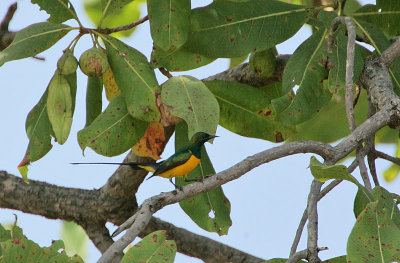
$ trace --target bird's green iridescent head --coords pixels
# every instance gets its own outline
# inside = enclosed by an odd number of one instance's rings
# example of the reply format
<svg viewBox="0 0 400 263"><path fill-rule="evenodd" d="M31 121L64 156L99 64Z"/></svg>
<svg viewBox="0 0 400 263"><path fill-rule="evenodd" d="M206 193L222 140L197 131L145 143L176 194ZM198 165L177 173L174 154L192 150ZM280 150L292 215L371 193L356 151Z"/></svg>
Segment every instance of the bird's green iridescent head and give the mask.
<svg viewBox="0 0 400 263"><path fill-rule="evenodd" d="M190 141L190 145L202 145L206 142L214 138L219 136L217 136L211 135L207 133L203 132L196 132L192 137Z"/></svg>

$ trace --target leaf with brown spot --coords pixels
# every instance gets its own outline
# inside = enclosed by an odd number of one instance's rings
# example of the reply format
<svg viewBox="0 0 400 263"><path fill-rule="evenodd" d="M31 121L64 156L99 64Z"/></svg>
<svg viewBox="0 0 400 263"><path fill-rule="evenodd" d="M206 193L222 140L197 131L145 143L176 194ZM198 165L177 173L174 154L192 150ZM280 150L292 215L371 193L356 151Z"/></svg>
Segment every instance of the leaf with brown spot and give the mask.
<svg viewBox="0 0 400 263"><path fill-rule="evenodd" d="M282 79L282 90L283 94L290 92L297 86L299 86L294 98L285 110L279 113L277 120L287 125L296 125L309 119L316 114L317 110L328 104L331 98L331 94L321 81L327 78L328 73L324 66L320 65L319 60L326 59L327 55L325 37L328 31L327 29L320 29L300 45L288 61ZM314 66L315 70L311 70Z"/></svg>
<svg viewBox="0 0 400 263"><path fill-rule="evenodd" d="M390 211L388 211L386 207L378 205L380 201L376 201L374 202L370 202L364 210L359 216L348 239L347 246L347 261L356 262L400 262L400 251L392 248L400 248L400 230L390 217ZM371 259L372 256L375 259Z"/></svg>
<svg viewBox="0 0 400 263"><path fill-rule="evenodd" d="M169 0L148 0L147 5L150 23L151 35L155 44L165 50L175 50L182 46L185 43L189 33L190 23L191 4L190 0L177 0L173 1Z"/></svg>
<svg viewBox="0 0 400 263"><path fill-rule="evenodd" d="M214 1L209 5L191 10L191 29L187 42L183 47L191 52L198 53L211 58L226 57L239 57L248 54L254 49L261 50L267 49L288 39L296 33L307 20L307 11L303 6L288 4L280 1L272 0L267 1L263 0L254 0L245 2L223 1Z"/></svg>
<svg viewBox="0 0 400 263"><path fill-rule="evenodd" d="M294 127L282 124L274 120L274 116L269 108L271 100L277 95L270 91L268 92L261 89L235 82L221 81L209 81L204 82L217 99L220 107L220 117L219 124L225 128L239 135L267 140L273 142L280 142L285 140L295 132ZM271 90L276 87L270 86Z"/></svg>
<svg viewBox="0 0 400 263"><path fill-rule="evenodd" d="M175 241L171 240L166 240L166 230L160 230L152 233L143 238L140 242L136 244L127 251L125 255L121 261L121 263L144 262L158 262L173 263L175 257L176 251L176 246Z"/></svg>
<svg viewBox="0 0 400 263"><path fill-rule="evenodd" d="M145 56L137 50L129 46L115 38L105 35L100 35L103 41L105 42L107 55L114 77L119 89L122 91L129 113L135 118L148 122L158 122L160 119L160 114L156 104L156 95L160 90L155 74Z"/></svg>
<svg viewBox="0 0 400 263"><path fill-rule="evenodd" d="M153 68L158 68L163 67L170 71L184 71L194 69L208 64L214 61L216 59L209 58L204 56L197 53L191 52L181 48L177 50L173 50L163 51L160 47L154 46L151 56L151 64Z"/></svg>
<svg viewBox="0 0 400 263"><path fill-rule="evenodd" d="M164 130L163 126L159 123L154 122L149 124L145 133L138 143L133 146L132 150L136 155L144 157L150 157L156 160L161 159L160 155L162 151L162 146L165 139Z"/></svg>
<svg viewBox="0 0 400 263"><path fill-rule="evenodd" d="M66 254L65 250L64 242L60 240L53 241L52 245L49 247L41 247L34 242L26 238L23 234L22 229L15 225L11 231L13 233L10 235L9 231L6 236L1 237L0 250L1 262L11 262L15 263L22 262L20 263L29 262L52 263L56 262L71 263L83 263L83 260L77 255L70 257ZM5 229L0 226L0 234L2 233L1 229ZM8 238L5 240L3 239Z"/></svg>
<svg viewBox="0 0 400 263"><path fill-rule="evenodd" d="M210 134L214 134L218 125L219 119L219 108L217 100L204 83L190 76L179 76L171 78L162 85L161 98L163 103L170 107L169 112L174 115L185 120L189 128L189 139L195 133L200 131L209 133Z"/></svg>
<svg viewBox="0 0 400 263"><path fill-rule="evenodd" d="M68 26L61 24L54 24L46 22L33 24L19 31L16 35L12 43L5 49L0 53L0 66L9 61L16 60L36 55L49 48L57 42L69 32L73 29Z"/></svg>
<svg viewBox="0 0 400 263"><path fill-rule="evenodd" d="M88 126L78 132L78 141L80 146L83 151L88 146L99 154L106 156L115 156L123 153L128 150L139 141L144 134L146 130L148 123L134 118L128 113L123 95L119 94L111 100L106 110L102 113Z"/></svg>

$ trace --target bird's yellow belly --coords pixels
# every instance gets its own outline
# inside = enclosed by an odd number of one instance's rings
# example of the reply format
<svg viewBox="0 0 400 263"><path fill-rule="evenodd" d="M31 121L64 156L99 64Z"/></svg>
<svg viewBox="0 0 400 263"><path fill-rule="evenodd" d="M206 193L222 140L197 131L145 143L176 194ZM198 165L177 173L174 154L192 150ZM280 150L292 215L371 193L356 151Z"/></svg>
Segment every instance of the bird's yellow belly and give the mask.
<svg viewBox="0 0 400 263"><path fill-rule="evenodd" d="M187 162L183 164L165 172L157 175L158 176L166 178L170 178L180 176L184 176L185 178L187 174L191 171L199 164L200 160L193 155L192 155Z"/></svg>

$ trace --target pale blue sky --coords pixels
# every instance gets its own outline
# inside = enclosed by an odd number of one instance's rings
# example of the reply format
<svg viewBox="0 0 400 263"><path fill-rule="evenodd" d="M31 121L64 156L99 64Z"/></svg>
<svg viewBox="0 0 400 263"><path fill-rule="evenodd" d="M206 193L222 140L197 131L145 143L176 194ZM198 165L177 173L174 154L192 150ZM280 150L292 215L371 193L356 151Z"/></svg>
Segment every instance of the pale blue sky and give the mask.
<svg viewBox="0 0 400 263"><path fill-rule="evenodd" d="M178 226L209 237L262 258L287 257L300 218L306 205L306 199L312 177L308 168L310 154L305 154L285 158L257 168L238 179L223 186L224 191L232 206L231 216L233 224L227 236L220 237L216 234L206 232L195 225L181 210L177 204L165 208L154 215ZM17 167L24 155L28 142L25 132L25 121L27 113L39 100L55 70L57 60L61 56L61 52L76 34L71 32L65 39L40 55L46 58L45 62L29 58L24 60L9 62L0 68L0 86L3 94L0 106L0 119L3 125L0 141L0 169L19 175ZM101 157L87 148L84 158L76 139L76 134L85 124L85 107L86 77L79 73L78 80L77 105L70 137L63 147L56 144L46 157L30 165L29 178L65 186L89 189L101 187L114 170L115 166L71 166L69 162L112 161L121 161L126 154L112 158ZM355 221L352 210L356 187L345 181L319 203L319 245L329 247L328 251L321 252L320 256L324 259L345 254L346 240ZM220 127L216 132L220 137L206 147L217 172L228 168L248 156L277 145L262 140L240 137ZM10 210L1 209L0 214L0 223L8 223L14 220L14 214L18 214L18 222L27 237L44 246L50 245L52 240L59 239L60 221ZM47 19L48 15L26 0L21 0L15 16L10 26L12 30L18 30L33 23ZM159 193L172 190L170 183L165 179L157 177L142 184L137 196L139 202ZM152 43L149 33L148 22L138 27L137 31L127 42L148 56L151 51ZM204 68L183 73L202 78L226 70L228 63L227 59L221 59ZM308 37L309 29L302 29L290 40L278 46L279 54L292 53L296 45ZM82 1L72 1L80 17L86 26L92 26L82 9ZM81 40L76 49L76 57L92 45L87 37ZM177 254L176 263L193 263L202 261ZM95 262L100 256L99 252L91 245L88 262ZM2 0L0 7L0 18L2 18L8 7L14 1ZM382 180L383 186L394 191L400 189L400 179L388 186ZM167 157L173 153L173 145L172 140L161 157ZM389 166L388 162L378 161L377 166L380 172ZM381 148L391 154L396 150L392 145ZM305 249L304 237L298 249ZM158 74L160 83L167 80ZM111 231L115 228L110 225Z"/></svg>

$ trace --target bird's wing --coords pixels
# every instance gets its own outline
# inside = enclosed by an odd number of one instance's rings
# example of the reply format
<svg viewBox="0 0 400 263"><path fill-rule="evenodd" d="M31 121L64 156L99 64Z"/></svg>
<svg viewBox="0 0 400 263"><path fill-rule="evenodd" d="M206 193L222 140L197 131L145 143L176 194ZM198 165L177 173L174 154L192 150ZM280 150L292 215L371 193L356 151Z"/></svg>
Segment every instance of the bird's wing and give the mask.
<svg viewBox="0 0 400 263"><path fill-rule="evenodd" d="M192 155L191 151L187 149L186 149L176 153L161 163L153 174L153 176L156 175L163 173L187 162Z"/></svg>

